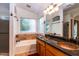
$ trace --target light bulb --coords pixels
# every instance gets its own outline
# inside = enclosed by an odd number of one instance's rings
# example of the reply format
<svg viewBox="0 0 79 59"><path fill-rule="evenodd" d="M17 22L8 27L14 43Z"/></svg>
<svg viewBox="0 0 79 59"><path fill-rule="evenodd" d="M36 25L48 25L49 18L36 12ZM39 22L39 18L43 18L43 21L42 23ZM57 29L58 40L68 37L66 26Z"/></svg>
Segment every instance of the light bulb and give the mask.
<svg viewBox="0 0 79 59"><path fill-rule="evenodd" d="M52 10L48 13L49 15L55 12L54 8L53 10Z"/></svg>
<svg viewBox="0 0 79 59"><path fill-rule="evenodd" d="M50 4L49 9L53 9L53 5L51 5Z"/></svg>
<svg viewBox="0 0 79 59"><path fill-rule="evenodd" d="M53 9L56 11L58 11L60 9L57 7Z"/></svg>

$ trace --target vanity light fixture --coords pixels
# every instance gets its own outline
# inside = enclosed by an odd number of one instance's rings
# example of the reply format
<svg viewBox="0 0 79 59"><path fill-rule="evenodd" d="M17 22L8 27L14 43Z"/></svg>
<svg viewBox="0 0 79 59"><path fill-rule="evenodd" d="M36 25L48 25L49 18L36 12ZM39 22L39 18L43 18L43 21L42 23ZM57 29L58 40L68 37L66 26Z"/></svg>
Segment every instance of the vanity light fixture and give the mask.
<svg viewBox="0 0 79 59"><path fill-rule="evenodd" d="M49 12L47 13L50 15L53 13L58 11L59 9L60 8L56 7L54 8Z"/></svg>
<svg viewBox="0 0 79 59"><path fill-rule="evenodd" d="M44 10L44 14L47 14L47 10Z"/></svg>
<svg viewBox="0 0 79 59"><path fill-rule="evenodd" d="M46 10L44 10L44 14L48 14L49 11L53 9L53 5L51 3L51 6L50 4Z"/></svg>
<svg viewBox="0 0 79 59"><path fill-rule="evenodd" d="M53 10L52 10L49 12L48 13L49 15L55 12L54 8Z"/></svg>
<svg viewBox="0 0 79 59"><path fill-rule="evenodd" d="M53 5L49 5L49 9L53 9Z"/></svg>
<svg viewBox="0 0 79 59"><path fill-rule="evenodd" d="M48 8L46 10L48 13L50 9Z"/></svg>
<svg viewBox="0 0 79 59"><path fill-rule="evenodd" d="M55 12L59 10L59 7L56 7L54 8Z"/></svg>
<svg viewBox="0 0 79 59"><path fill-rule="evenodd" d="M44 9L44 14L49 14L49 15L59 10L59 6L63 4L61 3L57 3L59 4L53 4L49 5L47 9L45 11Z"/></svg>

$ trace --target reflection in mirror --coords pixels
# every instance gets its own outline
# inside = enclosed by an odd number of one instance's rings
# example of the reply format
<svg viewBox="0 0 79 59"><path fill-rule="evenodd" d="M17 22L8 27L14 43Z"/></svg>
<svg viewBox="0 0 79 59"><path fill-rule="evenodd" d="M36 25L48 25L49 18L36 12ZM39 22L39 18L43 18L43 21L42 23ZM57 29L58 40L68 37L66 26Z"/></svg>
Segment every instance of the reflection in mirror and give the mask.
<svg viewBox="0 0 79 59"><path fill-rule="evenodd" d="M69 38L69 22L65 22L63 25L63 35L65 38Z"/></svg>
<svg viewBox="0 0 79 59"><path fill-rule="evenodd" d="M74 27L73 34L73 38L76 39L74 38L79 38L79 26L78 28L79 24L79 16L76 16L74 19L74 24L73 29Z"/></svg>
<svg viewBox="0 0 79 59"><path fill-rule="evenodd" d="M75 20L74 21L74 25L73 29L74 27L73 33L73 37L76 38L77 36L77 22L79 21Z"/></svg>
<svg viewBox="0 0 79 59"><path fill-rule="evenodd" d="M48 34L49 30L49 25L50 24L46 23L46 31Z"/></svg>

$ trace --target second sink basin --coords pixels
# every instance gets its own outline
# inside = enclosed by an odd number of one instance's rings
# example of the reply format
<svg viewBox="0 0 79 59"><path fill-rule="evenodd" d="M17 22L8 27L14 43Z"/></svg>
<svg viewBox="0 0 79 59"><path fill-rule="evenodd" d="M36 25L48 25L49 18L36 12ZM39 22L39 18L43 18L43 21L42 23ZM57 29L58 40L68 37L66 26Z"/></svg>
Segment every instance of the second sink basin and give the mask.
<svg viewBox="0 0 79 59"><path fill-rule="evenodd" d="M58 42L57 44L62 48L69 50L79 50L79 46L75 44L68 42Z"/></svg>

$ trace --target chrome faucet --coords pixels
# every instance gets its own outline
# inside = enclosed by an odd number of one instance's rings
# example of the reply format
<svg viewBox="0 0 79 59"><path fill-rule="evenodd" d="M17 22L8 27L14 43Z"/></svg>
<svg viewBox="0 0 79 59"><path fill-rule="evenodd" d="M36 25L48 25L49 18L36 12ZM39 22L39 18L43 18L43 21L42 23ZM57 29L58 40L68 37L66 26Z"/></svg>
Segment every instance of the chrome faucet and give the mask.
<svg viewBox="0 0 79 59"><path fill-rule="evenodd" d="M79 45L78 39L79 39L78 37L75 37L76 43L77 44Z"/></svg>

